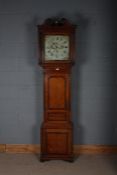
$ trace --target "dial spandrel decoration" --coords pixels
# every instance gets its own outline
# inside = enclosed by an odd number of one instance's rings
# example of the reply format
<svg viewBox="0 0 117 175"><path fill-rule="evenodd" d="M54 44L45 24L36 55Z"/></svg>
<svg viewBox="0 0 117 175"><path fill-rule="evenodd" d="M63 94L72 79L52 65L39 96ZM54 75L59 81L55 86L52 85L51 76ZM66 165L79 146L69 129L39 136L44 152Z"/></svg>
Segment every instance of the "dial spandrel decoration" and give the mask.
<svg viewBox="0 0 117 175"><path fill-rule="evenodd" d="M45 38L45 49L44 47L45 60L67 60L69 56L69 36L65 35L46 35Z"/></svg>

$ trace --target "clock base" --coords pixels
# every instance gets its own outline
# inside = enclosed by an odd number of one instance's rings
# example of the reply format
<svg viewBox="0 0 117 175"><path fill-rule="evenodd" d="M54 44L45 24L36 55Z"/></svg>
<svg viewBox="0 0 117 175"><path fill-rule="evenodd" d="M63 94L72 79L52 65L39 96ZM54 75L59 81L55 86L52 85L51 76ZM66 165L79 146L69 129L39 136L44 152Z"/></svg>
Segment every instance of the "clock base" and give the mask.
<svg viewBox="0 0 117 175"><path fill-rule="evenodd" d="M70 122L63 122L56 123L58 122L51 123L47 122L49 123L43 123L41 130L41 153L40 160L42 161L49 160L54 159L52 160L59 159L68 161L72 161L73 159L73 154L72 137L72 123Z"/></svg>
<svg viewBox="0 0 117 175"><path fill-rule="evenodd" d="M63 155L45 155L41 154L40 157L40 162L43 162L51 160L61 160L71 162L71 163L74 162L74 156L72 155L67 155L69 156Z"/></svg>

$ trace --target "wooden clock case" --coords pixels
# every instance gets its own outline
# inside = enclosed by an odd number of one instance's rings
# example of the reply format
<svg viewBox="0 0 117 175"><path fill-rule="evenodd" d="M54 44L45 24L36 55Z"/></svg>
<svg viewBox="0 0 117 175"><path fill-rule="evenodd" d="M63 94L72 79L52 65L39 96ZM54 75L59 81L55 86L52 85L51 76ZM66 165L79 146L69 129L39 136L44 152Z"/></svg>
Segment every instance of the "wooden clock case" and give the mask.
<svg viewBox="0 0 117 175"><path fill-rule="evenodd" d="M60 159L64 160L73 161L73 126L71 116L71 97L70 93L71 89L70 87L71 75L71 68L74 62L73 58L74 58L75 33L75 31L76 26L72 25L65 19L47 19L42 25L38 25L39 43L39 50L40 56L39 63L42 67L44 71L44 117L43 122L41 128L41 153L40 160L42 161L54 159ZM69 36L70 42L69 58L66 60L52 60L46 61L44 57L44 39L46 35L65 35Z"/></svg>

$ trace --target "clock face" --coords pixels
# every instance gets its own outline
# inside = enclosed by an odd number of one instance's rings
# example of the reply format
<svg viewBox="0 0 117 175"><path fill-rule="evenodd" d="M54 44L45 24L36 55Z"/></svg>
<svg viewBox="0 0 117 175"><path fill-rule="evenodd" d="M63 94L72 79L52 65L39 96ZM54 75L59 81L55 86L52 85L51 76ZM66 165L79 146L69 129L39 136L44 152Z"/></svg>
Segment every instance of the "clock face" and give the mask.
<svg viewBox="0 0 117 175"><path fill-rule="evenodd" d="M68 60L69 54L69 36L65 35L46 35L45 38L45 46L44 48L45 60Z"/></svg>

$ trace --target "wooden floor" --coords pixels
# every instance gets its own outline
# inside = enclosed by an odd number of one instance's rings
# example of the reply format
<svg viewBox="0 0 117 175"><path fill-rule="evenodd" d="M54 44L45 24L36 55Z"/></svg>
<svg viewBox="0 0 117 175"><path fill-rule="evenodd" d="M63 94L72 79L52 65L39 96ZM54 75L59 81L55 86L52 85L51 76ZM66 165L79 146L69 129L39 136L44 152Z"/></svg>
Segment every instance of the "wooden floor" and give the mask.
<svg viewBox="0 0 117 175"><path fill-rule="evenodd" d="M58 160L42 162L39 161L39 157L38 155L30 154L15 154L5 153L1 153L0 156L0 175L117 175L117 153L115 156L114 154L106 155L81 155L78 157L76 157L75 161L72 163L60 160Z"/></svg>

